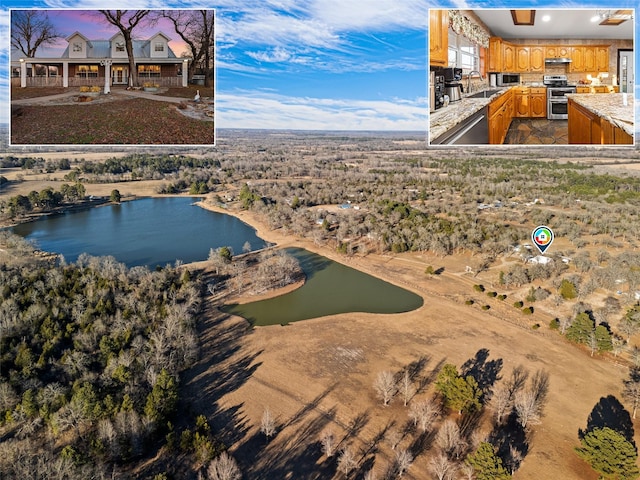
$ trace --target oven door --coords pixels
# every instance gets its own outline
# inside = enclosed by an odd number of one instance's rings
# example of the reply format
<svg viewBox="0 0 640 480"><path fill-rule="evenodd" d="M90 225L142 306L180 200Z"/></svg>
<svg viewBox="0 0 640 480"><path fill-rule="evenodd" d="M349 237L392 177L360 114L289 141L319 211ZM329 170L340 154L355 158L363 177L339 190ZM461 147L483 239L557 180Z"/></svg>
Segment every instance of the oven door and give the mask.
<svg viewBox="0 0 640 480"><path fill-rule="evenodd" d="M547 114L547 119L568 119L568 101L567 97L561 96L563 97L548 97Z"/></svg>

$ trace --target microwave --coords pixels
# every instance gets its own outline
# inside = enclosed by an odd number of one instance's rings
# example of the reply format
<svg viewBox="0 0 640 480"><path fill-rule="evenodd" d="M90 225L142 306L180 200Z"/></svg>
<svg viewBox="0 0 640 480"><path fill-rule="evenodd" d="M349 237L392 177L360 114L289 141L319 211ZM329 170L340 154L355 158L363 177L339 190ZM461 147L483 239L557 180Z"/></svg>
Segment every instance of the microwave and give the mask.
<svg viewBox="0 0 640 480"><path fill-rule="evenodd" d="M497 86L519 85L521 80L520 74L514 73L497 73Z"/></svg>

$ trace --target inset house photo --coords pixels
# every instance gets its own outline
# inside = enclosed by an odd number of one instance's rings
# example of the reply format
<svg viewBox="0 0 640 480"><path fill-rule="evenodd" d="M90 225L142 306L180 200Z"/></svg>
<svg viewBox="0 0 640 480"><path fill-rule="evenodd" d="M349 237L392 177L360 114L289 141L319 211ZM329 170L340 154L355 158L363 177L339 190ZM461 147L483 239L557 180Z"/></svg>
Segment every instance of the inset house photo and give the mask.
<svg viewBox="0 0 640 480"><path fill-rule="evenodd" d="M10 145L211 145L215 144L214 10L11 10L11 102Z"/></svg>

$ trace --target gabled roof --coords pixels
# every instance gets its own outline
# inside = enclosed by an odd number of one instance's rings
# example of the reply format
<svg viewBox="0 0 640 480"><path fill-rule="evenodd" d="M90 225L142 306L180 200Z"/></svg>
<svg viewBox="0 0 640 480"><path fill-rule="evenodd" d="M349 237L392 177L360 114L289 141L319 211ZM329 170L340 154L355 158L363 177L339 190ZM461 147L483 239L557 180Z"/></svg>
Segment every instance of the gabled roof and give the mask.
<svg viewBox="0 0 640 480"><path fill-rule="evenodd" d="M150 41L154 39L158 36L161 36L165 38L167 42L171 41L171 38L167 36L164 32L160 31L159 31L149 38L149 42Z"/></svg>
<svg viewBox="0 0 640 480"><path fill-rule="evenodd" d="M73 34L69 35L66 39L69 43L74 36L80 36L90 47L91 45L91 40L90 40L85 36L79 32L77 31L76 30Z"/></svg>
<svg viewBox="0 0 640 480"><path fill-rule="evenodd" d="M111 55L111 40L119 35L117 34L109 40L92 40L87 52L87 59L92 59L109 58ZM156 36L161 35L165 38L169 38L164 34L160 32L147 40L133 40L134 58L151 58L151 42ZM178 58L169 46L168 49L168 58L173 59ZM67 47L61 56L61 58L69 58L69 47Z"/></svg>

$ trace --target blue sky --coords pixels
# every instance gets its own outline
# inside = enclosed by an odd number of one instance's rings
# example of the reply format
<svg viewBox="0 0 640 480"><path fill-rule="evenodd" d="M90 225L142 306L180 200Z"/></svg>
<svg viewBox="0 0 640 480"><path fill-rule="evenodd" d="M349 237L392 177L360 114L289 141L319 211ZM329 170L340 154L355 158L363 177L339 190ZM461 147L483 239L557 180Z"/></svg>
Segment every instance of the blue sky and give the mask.
<svg viewBox="0 0 640 480"><path fill-rule="evenodd" d="M584 3L539 1L535 2L450 2L436 3L414 0L213 0L209 2L172 2L131 0L125 3L127 8L216 8L217 72L217 126L221 128L280 128L346 130L425 130L427 122L426 71L427 29L428 9L435 7L546 7L578 8L602 6L602 2ZM0 43L3 47L0 62L7 64L9 39L9 8L68 8L97 9L104 5L103 1L89 0L82 2L63 0L36 2L3 0L0 16ZM8 67L0 70L0 98L8 100ZM616 3L616 7L636 7L636 2L626 0ZM8 107L0 110L0 122L8 122ZM636 50L636 64L640 63L640 56ZM113 8L124 7L113 1Z"/></svg>

